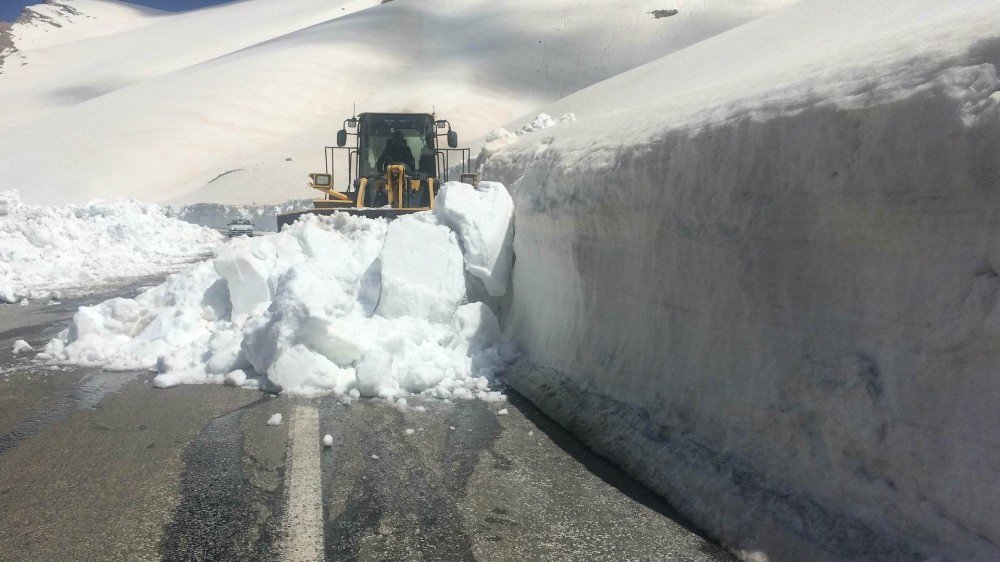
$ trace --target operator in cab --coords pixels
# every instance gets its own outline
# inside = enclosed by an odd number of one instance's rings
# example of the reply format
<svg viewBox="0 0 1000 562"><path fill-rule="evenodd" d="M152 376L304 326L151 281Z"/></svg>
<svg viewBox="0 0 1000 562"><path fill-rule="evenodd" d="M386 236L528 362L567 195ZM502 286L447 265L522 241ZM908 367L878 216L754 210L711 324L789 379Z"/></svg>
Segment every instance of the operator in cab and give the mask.
<svg viewBox="0 0 1000 562"><path fill-rule="evenodd" d="M391 135L386 141L386 145L382 153L377 162L377 168L384 171L387 165L393 163L403 163L408 171L413 171L415 163L413 154L400 131L396 130Z"/></svg>

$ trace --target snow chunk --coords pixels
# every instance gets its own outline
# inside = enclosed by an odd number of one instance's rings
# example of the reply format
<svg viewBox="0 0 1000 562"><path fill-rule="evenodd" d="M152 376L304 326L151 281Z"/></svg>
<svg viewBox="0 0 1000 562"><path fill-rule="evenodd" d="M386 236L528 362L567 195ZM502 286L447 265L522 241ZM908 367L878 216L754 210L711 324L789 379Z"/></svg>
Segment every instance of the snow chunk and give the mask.
<svg viewBox="0 0 1000 562"><path fill-rule="evenodd" d="M275 413L266 422L268 426L277 426L281 425L282 421L282 413Z"/></svg>
<svg viewBox="0 0 1000 562"><path fill-rule="evenodd" d="M464 297L465 283L462 271L462 252L454 233L444 225L429 219L427 214L419 216L406 216L398 219L389 225L382 251L381 282L381 296L376 313L387 318L397 318L407 316L441 321L450 318Z"/></svg>
<svg viewBox="0 0 1000 562"><path fill-rule="evenodd" d="M485 137L484 141L480 154L484 157L489 157L505 147L517 141L518 135L502 127L499 127L489 132Z"/></svg>
<svg viewBox="0 0 1000 562"><path fill-rule="evenodd" d="M408 436L411 435L413 435L415 433L414 429L410 428L406 428L404 433Z"/></svg>
<svg viewBox="0 0 1000 562"><path fill-rule="evenodd" d="M498 410L497 414L502 416L506 415L510 414L509 413L508 409L504 408L499 410Z"/></svg>
<svg viewBox="0 0 1000 562"><path fill-rule="evenodd" d="M329 434L325 434L322 441L324 447L328 448L332 448L334 441L332 435Z"/></svg>
<svg viewBox="0 0 1000 562"><path fill-rule="evenodd" d="M24 340L16 340L13 345L13 354L17 355L24 352L30 352L35 350L29 343Z"/></svg>
<svg viewBox="0 0 1000 562"><path fill-rule="evenodd" d="M515 133L518 135L537 131L547 129L562 123L576 121L577 119L576 115L572 112L563 114L558 120L546 113L538 113L531 123L525 125Z"/></svg>
<svg viewBox="0 0 1000 562"><path fill-rule="evenodd" d="M246 374L243 370L235 370L225 376L223 384L227 386L240 387L246 383L248 378Z"/></svg>
<svg viewBox="0 0 1000 562"><path fill-rule="evenodd" d="M524 133L528 133L539 130L545 129L553 126L557 124L556 120L546 113L541 113L536 116L532 122L523 126L520 131Z"/></svg>
<svg viewBox="0 0 1000 562"><path fill-rule="evenodd" d="M462 244L467 271L483 281L490 295L501 296L506 292L513 259L513 200L502 183L483 181L477 187L457 182L448 182L442 188L437 198L434 213L441 221L457 233Z"/></svg>

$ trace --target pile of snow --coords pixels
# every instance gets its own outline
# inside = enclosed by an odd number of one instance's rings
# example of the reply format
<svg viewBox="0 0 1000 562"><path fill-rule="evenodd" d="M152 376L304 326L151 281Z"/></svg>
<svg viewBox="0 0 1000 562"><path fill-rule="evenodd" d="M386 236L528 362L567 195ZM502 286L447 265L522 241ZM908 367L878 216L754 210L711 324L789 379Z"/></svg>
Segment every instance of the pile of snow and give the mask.
<svg viewBox="0 0 1000 562"><path fill-rule="evenodd" d="M501 184L485 184L479 189L458 182L443 185L435 211L402 217L390 223L342 214L329 217L307 216L274 236L235 240L221 248L214 259L172 276L162 285L131 299L113 299L78 311L70 327L47 345L43 356L61 362L103 366L112 369L158 369L155 385L165 387L186 383L214 383L253 387L276 387L286 393L397 397L414 392L442 398L501 399L488 384L509 358L509 350L501 350L500 326L493 312L481 302L467 302L465 269L493 287L505 282L510 261L509 226L511 199Z"/></svg>
<svg viewBox="0 0 1000 562"><path fill-rule="evenodd" d="M554 116L573 111L580 120L524 136L489 159L483 174L513 186L517 227L511 303L505 310L505 335L517 341L525 359L505 380L593 446L669 499L683 514L749 560L1000 560L999 486L1000 462L1000 347L1000 275L1000 0L804 0L787 8L536 109L505 129L516 130L540 110Z"/></svg>
<svg viewBox="0 0 1000 562"><path fill-rule="evenodd" d="M221 239L220 233L167 217L157 205L128 201L97 201L82 205L39 207L22 203L16 191L0 192L0 302L15 302L23 298L45 298L75 291L79 288L116 279L149 275L167 271L209 252Z"/></svg>
<svg viewBox="0 0 1000 562"><path fill-rule="evenodd" d="M361 0L259 0L229 3L191 12L163 14L104 0L60 0L59 28L39 21L13 25L9 33L18 52L8 57L0 75L0 172L4 189L18 188L31 203L45 203L55 197L70 203L120 195L160 203L284 201L310 194L302 185L308 173L323 170L323 146L332 144L334 131L356 106L358 111L435 111L452 123L462 138L473 138L553 100L791 4L795 0L672 0L679 15L657 20L645 5L601 0L561 3L528 0L438 0L434 2ZM399 88L400 76L408 76L405 88ZM45 184L45 194L30 189Z"/></svg>
<svg viewBox="0 0 1000 562"><path fill-rule="evenodd" d="M534 119L512 132L503 127L496 128L485 136L480 147L480 158L489 157L505 147L517 141L518 137L524 134L544 130L559 124L576 121L577 117L573 112L563 114L557 121L546 113L537 114Z"/></svg>
<svg viewBox="0 0 1000 562"><path fill-rule="evenodd" d="M540 113L530 122L521 127L517 132L518 135L547 129L561 123L576 121L577 119L574 113L570 112L564 114L557 120L546 113Z"/></svg>

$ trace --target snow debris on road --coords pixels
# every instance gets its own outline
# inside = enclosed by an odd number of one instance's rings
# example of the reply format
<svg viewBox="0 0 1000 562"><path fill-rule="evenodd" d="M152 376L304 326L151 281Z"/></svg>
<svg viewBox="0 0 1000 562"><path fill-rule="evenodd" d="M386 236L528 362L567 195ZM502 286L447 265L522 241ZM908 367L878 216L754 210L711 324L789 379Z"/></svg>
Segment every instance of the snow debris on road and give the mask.
<svg viewBox="0 0 1000 562"><path fill-rule="evenodd" d="M63 292L116 279L149 275L168 270L209 251L223 239L218 232L166 217L157 205L132 201L95 201L87 204L45 207L23 204L17 191L0 191L0 303L12 303L27 299L59 298Z"/></svg>
<svg viewBox="0 0 1000 562"><path fill-rule="evenodd" d="M481 302L467 302L465 269L489 286L505 288L509 270L510 197L502 185L487 183L480 188L454 183L445 185L436 212L418 213L389 222L339 214L328 218L309 215L277 234L231 241L219 250L215 258L169 277L166 282L132 299L118 298L78 310L70 327L48 343L42 356L57 362L100 366L111 369L156 369L160 373L153 381L158 388L188 383L216 383L302 394L334 393L349 399L379 395L406 409L408 395L503 401L503 395L490 389L490 381L504 366L499 323L491 309ZM497 217L488 216L492 204Z"/></svg>
<svg viewBox="0 0 1000 562"><path fill-rule="evenodd" d="M407 436L413 435L415 432L415 430L411 428L407 428L404 432Z"/></svg>
<svg viewBox="0 0 1000 562"><path fill-rule="evenodd" d="M277 426L281 425L282 421L282 413L275 413L266 422L268 426Z"/></svg>
<svg viewBox="0 0 1000 562"><path fill-rule="evenodd" d="M12 351L15 356L21 353L26 352L34 351L33 347L29 343L24 340L16 340L13 345Z"/></svg>
<svg viewBox="0 0 1000 562"><path fill-rule="evenodd" d="M502 416L506 415L510 414L509 413L508 409L504 408L498 411L497 414Z"/></svg>
<svg viewBox="0 0 1000 562"><path fill-rule="evenodd" d="M325 434L322 441L324 447L328 448L332 448L334 441L332 435L328 434Z"/></svg>

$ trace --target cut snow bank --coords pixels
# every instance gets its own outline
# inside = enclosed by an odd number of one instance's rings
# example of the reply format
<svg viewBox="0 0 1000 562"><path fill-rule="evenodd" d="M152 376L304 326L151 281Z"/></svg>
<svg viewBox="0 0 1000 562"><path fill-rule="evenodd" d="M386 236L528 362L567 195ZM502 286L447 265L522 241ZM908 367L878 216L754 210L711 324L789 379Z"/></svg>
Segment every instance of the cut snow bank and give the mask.
<svg viewBox="0 0 1000 562"><path fill-rule="evenodd" d="M81 287L117 279L161 273L209 252L221 239L220 233L166 217L157 205L128 201L97 201L81 205L41 207L22 204L17 191L0 192L0 302L15 302L23 298L43 298L74 292Z"/></svg>
<svg viewBox="0 0 1000 562"><path fill-rule="evenodd" d="M232 240L212 260L170 277L165 283L132 299L113 299L78 311L70 327L47 345L43 356L59 361L124 369L154 368L160 371L154 383L161 388L183 383L216 383L237 386L278 388L287 393L395 397L414 392L442 398L502 399L489 389L489 381L505 363L500 350L500 328L494 313L483 303L466 302L465 254L476 261L470 271L487 282L507 276L495 267L482 267L484 256L504 255L510 251L506 234L511 216L510 198L501 184L489 184L478 191L469 185L449 183L441 191L462 196L440 199L437 210L403 217L390 223L340 214L330 217L307 216L279 233L259 238ZM497 202L502 225L486 220L487 207Z"/></svg>
<svg viewBox="0 0 1000 562"><path fill-rule="evenodd" d="M489 159L483 174L512 184L517 225L511 299L502 324L526 357L505 379L604 454L668 498L682 513L749 560L999 560L1000 450L1000 236L1000 2L992 0L805 1L538 109L554 116L573 111L579 120L519 137Z"/></svg>

